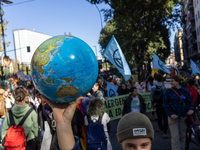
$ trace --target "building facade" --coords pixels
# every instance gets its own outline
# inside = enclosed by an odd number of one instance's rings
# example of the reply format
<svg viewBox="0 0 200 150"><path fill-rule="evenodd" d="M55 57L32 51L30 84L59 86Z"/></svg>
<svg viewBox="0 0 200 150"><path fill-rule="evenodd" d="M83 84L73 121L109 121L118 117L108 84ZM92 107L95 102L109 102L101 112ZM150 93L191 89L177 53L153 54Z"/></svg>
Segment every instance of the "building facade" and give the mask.
<svg viewBox="0 0 200 150"><path fill-rule="evenodd" d="M175 35L174 41L174 45L175 57L175 62L176 60L179 64L180 63L181 66L183 66L184 57L182 43L182 39L183 29L181 29L177 31Z"/></svg>
<svg viewBox="0 0 200 150"><path fill-rule="evenodd" d="M175 59L175 51L172 51L169 56L166 60L165 63L168 64L173 65L177 65L177 61Z"/></svg>
<svg viewBox="0 0 200 150"><path fill-rule="evenodd" d="M182 37L183 47L184 58L184 62L189 66L190 59L194 60L192 61L196 61L199 59L200 53L198 52L197 41L196 26L195 15L194 8L194 4L193 0L185 0L181 0L181 5L182 23L183 33ZM197 0L194 0L195 1Z"/></svg>
<svg viewBox="0 0 200 150"><path fill-rule="evenodd" d="M49 35L33 31L25 29L15 29L17 30L13 30L14 45L15 51L15 59L17 59L20 63L21 64L30 64L32 57L35 51L41 43L48 39L52 37L53 36Z"/></svg>
<svg viewBox="0 0 200 150"><path fill-rule="evenodd" d="M200 53L200 0L194 0L194 7L195 19L195 23L196 25L195 24L196 29L197 41L198 53Z"/></svg>

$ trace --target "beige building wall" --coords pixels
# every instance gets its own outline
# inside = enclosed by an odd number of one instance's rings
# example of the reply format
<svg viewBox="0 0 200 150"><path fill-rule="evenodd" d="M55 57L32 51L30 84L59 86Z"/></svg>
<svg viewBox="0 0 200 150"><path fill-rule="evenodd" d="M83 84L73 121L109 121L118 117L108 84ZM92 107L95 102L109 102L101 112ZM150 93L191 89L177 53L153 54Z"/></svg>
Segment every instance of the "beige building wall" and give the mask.
<svg viewBox="0 0 200 150"><path fill-rule="evenodd" d="M182 37L183 33L183 29L180 29L180 31L179 29L175 35L174 42L175 59L176 61L181 64L182 67L184 64L184 57L183 48Z"/></svg>

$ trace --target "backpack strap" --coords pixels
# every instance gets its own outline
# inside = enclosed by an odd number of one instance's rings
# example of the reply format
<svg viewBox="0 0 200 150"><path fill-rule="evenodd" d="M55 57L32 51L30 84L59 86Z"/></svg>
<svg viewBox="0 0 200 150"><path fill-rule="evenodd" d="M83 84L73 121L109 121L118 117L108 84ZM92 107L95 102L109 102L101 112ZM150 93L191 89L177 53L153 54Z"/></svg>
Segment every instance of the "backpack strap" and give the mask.
<svg viewBox="0 0 200 150"><path fill-rule="evenodd" d="M172 88L171 88L174 92L183 102L184 104L185 102L179 94Z"/></svg>
<svg viewBox="0 0 200 150"><path fill-rule="evenodd" d="M91 119L91 118L88 114L87 116L88 124L92 122Z"/></svg>
<svg viewBox="0 0 200 150"><path fill-rule="evenodd" d="M18 125L18 126L21 125L21 127L29 115L34 109L32 108L31 107L22 119Z"/></svg>
<svg viewBox="0 0 200 150"><path fill-rule="evenodd" d="M103 116L99 116L98 121L99 122L101 123L102 119Z"/></svg>
<svg viewBox="0 0 200 150"><path fill-rule="evenodd" d="M14 126L15 124L15 123L11 109L9 111L9 117L11 126Z"/></svg>

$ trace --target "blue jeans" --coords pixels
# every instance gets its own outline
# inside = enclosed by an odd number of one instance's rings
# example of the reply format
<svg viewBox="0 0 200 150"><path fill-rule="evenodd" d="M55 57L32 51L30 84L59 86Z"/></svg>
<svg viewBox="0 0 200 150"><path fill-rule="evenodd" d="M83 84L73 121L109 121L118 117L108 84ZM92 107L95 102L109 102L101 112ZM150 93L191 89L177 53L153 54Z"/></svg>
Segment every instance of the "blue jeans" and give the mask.
<svg viewBox="0 0 200 150"><path fill-rule="evenodd" d="M1 130L3 126L3 123L5 119L5 116L4 118L0 118L0 144L1 142Z"/></svg>

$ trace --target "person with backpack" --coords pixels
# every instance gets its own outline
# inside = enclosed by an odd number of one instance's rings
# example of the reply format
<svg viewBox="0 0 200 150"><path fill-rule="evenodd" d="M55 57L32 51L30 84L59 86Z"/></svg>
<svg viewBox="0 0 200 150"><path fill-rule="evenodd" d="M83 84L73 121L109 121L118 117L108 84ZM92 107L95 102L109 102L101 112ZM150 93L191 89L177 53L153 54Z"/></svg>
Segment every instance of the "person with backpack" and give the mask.
<svg viewBox="0 0 200 150"><path fill-rule="evenodd" d="M112 146L109 137L110 123L109 125L110 119L110 118L106 112L105 107L103 103L100 99L96 98L92 100L91 100L88 106L87 115L84 120L85 120L85 124L87 128L86 134L87 144L87 150L92 150L96 149L98 150L99 148L102 150L112 150Z"/></svg>
<svg viewBox="0 0 200 150"><path fill-rule="evenodd" d="M144 101L144 100L140 94L138 94L138 91L136 87L132 87L130 90L130 94L129 95L124 102L124 105L122 115L124 115L131 112L137 112L145 114L146 112L146 105Z"/></svg>
<svg viewBox="0 0 200 150"><path fill-rule="evenodd" d="M170 82L172 88L166 90L165 95L164 93L163 105L168 117L169 129L170 129L171 137L171 146L172 150L183 150L185 149L186 135L186 127L187 129L185 122L186 117L192 115L194 112L194 107L192 99L188 90L184 88L180 85L182 80L180 76L176 75L174 75L170 77L171 81Z"/></svg>
<svg viewBox="0 0 200 150"><path fill-rule="evenodd" d="M38 108L38 127L39 125L38 136L37 141L40 141L36 144L42 149L55 150L58 148L58 144L56 132L56 124L54 119L53 114L51 107L47 104L45 100L38 95L38 99L41 99L41 103Z"/></svg>
<svg viewBox="0 0 200 150"><path fill-rule="evenodd" d="M168 138L169 136L168 137L167 132L168 124L167 115L164 109L163 104L164 94L166 89L162 82L162 75L160 74L158 74L156 78L156 81L154 86L152 87L150 97L152 104L153 108L156 108L157 118L158 125L161 131L161 133L163 137L164 138Z"/></svg>
<svg viewBox="0 0 200 150"><path fill-rule="evenodd" d="M117 135L118 141L122 146L123 149L131 149L129 148L142 149L151 150L152 141L154 138L154 132L152 124L150 120L144 115L140 113L132 112L131 112L121 118L118 124L117 129ZM75 111L77 107L81 102L84 98L85 97L78 97L74 103L56 103L48 99L43 96L43 97L51 107L52 108L55 119L57 126L57 133L59 145L60 149L67 150L80 150L79 144L79 140L73 134L71 124L72 119Z"/></svg>
<svg viewBox="0 0 200 150"><path fill-rule="evenodd" d="M27 95L27 90L22 86L18 86L14 91L13 93L14 97L17 102L7 114L2 128L2 144L5 148L7 150L11 149L15 146L15 150L22 150L20 149L27 150L36 150L36 139L38 135L38 130L37 115L35 111L27 104L26 105L25 99Z"/></svg>

